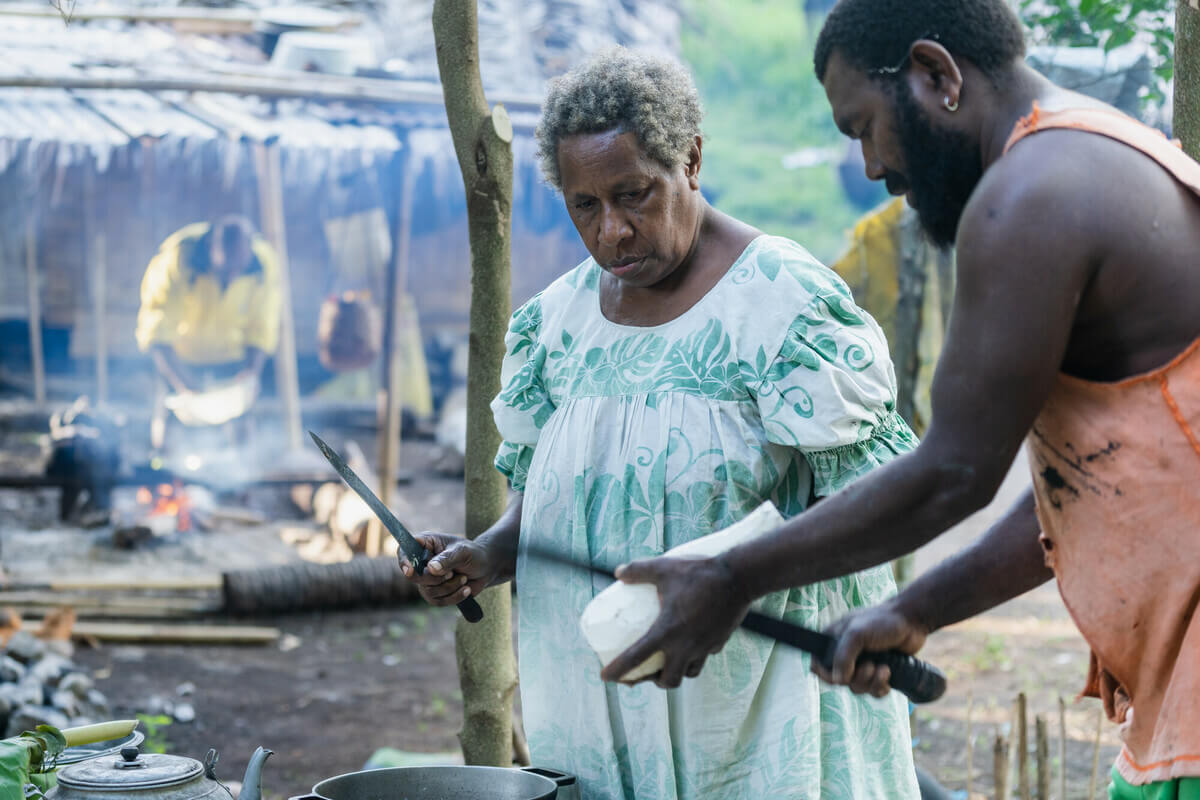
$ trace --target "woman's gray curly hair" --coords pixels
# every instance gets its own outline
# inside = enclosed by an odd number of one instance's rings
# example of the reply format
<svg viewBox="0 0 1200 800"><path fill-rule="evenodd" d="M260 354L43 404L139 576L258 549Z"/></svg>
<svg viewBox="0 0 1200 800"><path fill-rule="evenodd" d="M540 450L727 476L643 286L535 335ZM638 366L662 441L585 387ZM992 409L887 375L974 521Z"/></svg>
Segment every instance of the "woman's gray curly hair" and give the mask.
<svg viewBox="0 0 1200 800"><path fill-rule="evenodd" d="M561 178L557 157L559 144L563 138L582 133L599 133L617 128L634 133L645 153L670 169L683 163L700 129L703 113L695 85L685 69L672 61L616 47L595 55L574 69L550 82L537 129L538 155L544 176L553 187L561 191Z"/></svg>

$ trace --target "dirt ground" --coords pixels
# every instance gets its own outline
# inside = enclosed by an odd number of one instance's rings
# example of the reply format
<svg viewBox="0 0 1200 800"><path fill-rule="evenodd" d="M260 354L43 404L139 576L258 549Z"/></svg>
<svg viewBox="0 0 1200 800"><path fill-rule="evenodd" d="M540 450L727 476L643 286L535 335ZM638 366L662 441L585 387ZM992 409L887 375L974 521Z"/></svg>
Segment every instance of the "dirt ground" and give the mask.
<svg viewBox="0 0 1200 800"><path fill-rule="evenodd" d="M161 707L164 700L192 703L197 714L191 723L173 722L154 731L150 741L174 753L202 759L210 746L221 751L220 777L239 781L250 753L260 744L275 751L264 773L265 797L275 799L300 794L325 777L356 770L381 746L437 755L455 751L462 712L452 649L456 612L414 605L399 608L274 616L237 622L276 626L284 633L278 645L245 647L105 644L96 649L78 648L75 659L91 668L113 707L114 717L129 717ZM1059 798L1059 697L1065 699L1067 798L1088 798L1097 738L1098 701L1074 699L1086 673L1087 652L1050 584L989 614L932 636L923 655L946 671L951 685L946 698L913 714L916 760L962 798L970 769L972 796L993 798L993 745L997 736L1009 736L1017 692L1028 694L1028 739L1033 750L1035 716L1044 715L1048 723L1051 797ZM56 570L70 570L63 558L95 576L131 569L140 574L175 560L174 570L202 569L206 559L287 561L294 555L273 527L193 534L199 542L177 543L129 564L104 548L99 534L55 525L53 490L35 496L0 489L0 541L9 576L32 574L56 552ZM431 474L427 468L433 456L426 442L406 443L401 458L415 480L400 491L405 519L415 529L459 530L463 518L460 483ZM1022 489L1021 461L994 505L917 554L919 571L971 541ZM1100 739L1099 776L1093 797L1103 797L1107 771L1118 746L1114 729L1105 721ZM1031 784L1037 785L1033 757L1028 766ZM968 768L968 715L973 745ZM9 437L4 449L11 459L14 441Z"/></svg>

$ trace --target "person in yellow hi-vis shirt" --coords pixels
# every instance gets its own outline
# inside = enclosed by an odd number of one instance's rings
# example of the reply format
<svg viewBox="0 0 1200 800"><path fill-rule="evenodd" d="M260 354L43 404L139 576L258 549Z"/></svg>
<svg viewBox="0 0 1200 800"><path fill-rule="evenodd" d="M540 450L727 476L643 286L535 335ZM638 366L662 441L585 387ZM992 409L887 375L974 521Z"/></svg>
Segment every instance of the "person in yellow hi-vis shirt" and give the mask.
<svg viewBox="0 0 1200 800"><path fill-rule="evenodd" d="M212 223L190 224L168 237L149 264L142 280L136 339L141 351L149 354L175 398L197 398L217 384L242 387L244 397L256 396L258 379L266 359L277 350L280 322L280 295L277 258L273 250L244 217L229 216ZM161 450L165 433L165 407L171 407L181 419L188 413L201 418L191 424L202 424L215 403L170 403L159 402L152 428L152 445ZM203 413L184 412L186 405ZM233 416L245 411L240 407Z"/></svg>

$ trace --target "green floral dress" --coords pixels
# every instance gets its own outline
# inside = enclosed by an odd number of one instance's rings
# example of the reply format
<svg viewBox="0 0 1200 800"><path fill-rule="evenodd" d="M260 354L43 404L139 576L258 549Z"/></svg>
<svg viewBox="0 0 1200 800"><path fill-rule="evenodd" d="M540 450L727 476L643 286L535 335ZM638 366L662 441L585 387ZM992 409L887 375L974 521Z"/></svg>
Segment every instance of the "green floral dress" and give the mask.
<svg viewBox="0 0 1200 800"><path fill-rule="evenodd" d="M608 566L649 556L729 526L769 498L788 517L916 445L915 437L894 411L895 380L884 337L872 318L855 306L844 283L803 248L784 238L761 236L753 241L717 285L682 317L655 327L612 324L601 314L597 287L602 270L590 258L520 308L510 322L501 391L492 406L503 442L496 465L525 496L517 577L519 604L518 644L523 714L534 762L578 776L584 799L836 798L843 800L918 798L906 704L898 693L879 700L822 684L810 672L808 655L741 630L707 663L702 674L675 690L605 684L598 679L601 665L579 632L580 613L608 580L525 556L531 543ZM876 604L895 592L889 568L884 566L843 578L766 596L756 609L806 626L822 628L856 607Z"/></svg>

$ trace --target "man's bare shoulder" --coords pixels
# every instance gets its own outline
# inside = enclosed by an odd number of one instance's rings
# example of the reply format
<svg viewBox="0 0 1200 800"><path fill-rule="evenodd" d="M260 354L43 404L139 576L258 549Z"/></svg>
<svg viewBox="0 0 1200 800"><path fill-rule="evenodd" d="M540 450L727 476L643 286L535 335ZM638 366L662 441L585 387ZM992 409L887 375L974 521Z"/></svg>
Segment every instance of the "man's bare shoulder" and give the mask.
<svg viewBox="0 0 1200 800"><path fill-rule="evenodd" d="M1090 133L1067 130L1050 130L1022 141L988 169L965 209L959 230L958 243L960 258L990 262L1002 257L1007 261L1040 262L1048 258L1082 264L1092 259L1112 232L1112 220L1120 196L1113 172L1102 167L1128 158L1126 146Z"/></svg>

